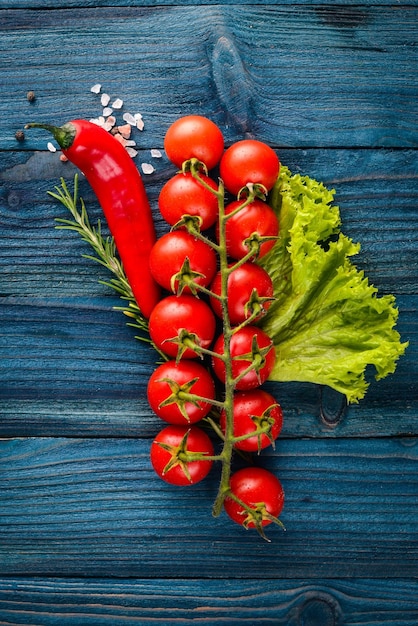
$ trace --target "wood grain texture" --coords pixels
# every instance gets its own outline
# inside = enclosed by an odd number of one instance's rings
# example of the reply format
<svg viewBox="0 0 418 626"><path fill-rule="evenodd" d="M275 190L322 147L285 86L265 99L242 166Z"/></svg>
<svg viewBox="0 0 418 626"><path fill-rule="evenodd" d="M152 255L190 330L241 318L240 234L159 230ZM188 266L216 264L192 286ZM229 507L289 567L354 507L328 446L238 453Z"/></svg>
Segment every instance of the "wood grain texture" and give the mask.
<svg viewBox="0 0 418 626"><path fill-rule="evenodd" d="M417 305L418 284L417 203L418 158L417 59L418 8L416 0L349 2L313 1L177 2L173 0L0 0L0 405L0 624L63 625L145 624L281 624L288 626L415 626L418 622L418 495L417 468L418 402ZM78 116L97 117L102 107L89 88L96 82L125 101L125 110L144 114L145 130L136 135L140 148L137 163L150 161L150 148L162 148L165 130L176 117L189 112L207 115L222 125L228 143L247 135L268 141L292 171L306 173L336 188L345 232L363 245L356 261L382 293L395 293L400 311L398 330L411 344L395 375L372 385L364 401L340 413L342 396L313 385L271 385L285 409L285 426L275 451L264 452L258 461L279 475L287 492L283 519L288 530L270 529L271 545L232 524L224 514L216 520L209 514L217 486L216 468L208 481L188 490L178 490L156 480L148 460L149 441L161 426L144 399L148 376L156 361L153 352L135 340L122 315L111 308L120 301L98 280L107 278L99 267L80 256L88 250L75 234L54 230L54 219L64 212L46 193L64 176L70 182L76 170L45 149L49 138L39 131L28 132L24 142L16 142L15 132L31 119L61 123ZM152 161L157 171L145 178L159 234L166 230L156 211L159 188L175 170L164 157ZM80 185L94 222L102 213L84 180ZM26 101L27 90L35 89L36 102Z"/></svg>
<svg viewBox="0 0 418 626"><path fill-rule="evenodd" d="M225 127L228 142L239 137L244 123L248 133L274 146L417 147L416 75L418 7L399 6L358 8L311 6L251 6L226 4L201 7L114 7L109 20L109 10L92 8L59 10L4 10L1 14L0 57L2 61L0 115L5 122L0 144L3 149L16 149L15 131L31 118L59 124L70 120L77 111L88 117L97 116L97 102L89 91L92 84L100 81L113 95L122 96L131 108L139 109L147 119L147 146L161 147L164 130L179 115L192 112L208 115ZM235 81L221 81L219 63L224 63L224 55L218 55L220 40L233 51L229 60L239 59L234 68ZM250 95L245 121L240 119L239 90ZM29 149L46 145L40 133L31 133L27 141ZM28 106L25 96L29 88L40 94L32 106Z"/></svg>
<svg viewBox="0 0 418 626"><path fill-rule="evenodd" d="M362 244L362 249L356 260L360 267L367 269L370 281L386 293L413 294L418 291L417 222L418 157L415 150L330 150L321 149L299 150L279 149L280 160L296 173L307 174L336 189L335 202L340 206L344 232ZM104 271L81 258L87 247L73 234L54 229L55 218L66 216L66 210L46 194L64 177L71 185L76 170L70 163L60 163L59 155L46 152L0 152L0 236L5 243L0 248L0 293L4 295L34 295L38 296L64 295L105 294L110 292L96 283ZM158 194L163 184L176 170L163 158L151 160L157 171L144 178L156 222L157 231L160 235L168 229L163 223L158 210ZM80 182L80 191L86 202L93 222L100 218L101 212L91 190L85 181ZM143 150L136 158L137 165L150 159L149 151Z"/></svg>
<svg viewBox="0 0 418 626"><path fill-rule="evenodd" d="M135 341L132 329L126 327L124 319L101 299L29 300L5 298L0 308L0 346L1 368L0 405L2 413L0 436L66 435L77 436L94 433L98 436L153 436L159 422L152 414L146 400L147 379L156 365L156 355L148 346ZM366 398L357 406L351 406L336 428L330 428L320 419L320 397L318 387L306 384L266 384L280 401L286 416L284 430L285 436L353 436L357 437L417 434L417 361L416 298L399 298L403 318L398 328L411 343L395 374L382 381L372 382ZM340 396L324 390L324 404L331 407L329 413L340 407Z"/></svg>
<svg viewBox="0 0 418 626"><path fill-rule="evenodd" d="M393 6L393 0L365 0L360 3L358 0L345 0L344 3L336 4L331 0L324 0L320 3L316 0L299 0L295 3L290 0L281 0L280 5L287 5L308 7L312 6L324 7L330 7L329 11L333 17L332 20L342 27L355 25L358 21L362 11L374 6ZM97 0L83 0L82 4L79 0L61 0L57 1L49 0L0 0L0 9L20 9L71 8L96 8L98 4ZM100 7L164 7L179 6L178 0L101 0ZM192 7L199 6L203 7L214 6L237 5L236 0L184 0L181 6ZM277 0L242 0L239 5L265 6L277 5ZM404 0L398 3L404 6L416 6L415 0Z"/></svg>
<svg viewBox="0 0 418 626"><path fill-rule="evenodd" d="M303 579L264 581L261 589L259 582L225 580L221 590L217 581L197 579L179 580L83 579L40 579L10 578L0 580L0 624L35 624L39 626L75 626L81 623L85 626L110 623L114 626L136 624L174 624L181 626L192 624L211 624L211 626L253 624L260 626L338 626L375 626L380 623L389 626L417 626L417 581L408 579L391 581L385 579L347 580L317 580L310 583Z"/></svg>
<svg viewBox="0 0 418 626"><path fill-rule="evenodd" d="M418 507L417 452L416 439L384 440L280 440L275 451L264 452L258 462L275 472L282 480L287 496L282 519L288 531L272 528L270 544L230 522L226 515L214 520L210 514L218 479L216 468L211 479L186 490L168 486L153 475L149 460L149 442L135 439L54 439L33 438L0 441L0 571L6 575L90 576L155 577L197 577L274 579L279 578L320 578L333 573L334 577L385 577L390 570L392 578L414 577L417 572Z"/></svg>
<svg viewBox="0 0 418 626"><path fill-rule="evenodd" d="M65 209L46 196L63 175L71 185L75 170L70 164L61 164L57 154L34 152L0 154L0 195L2 199L0 221L0 294L0 354L3 366L0 370L0 399L3 415L0 425L1 435L77 435L88 434L130 436L134 435L152 436L156 424L145 399L147 379L155 364L155 355L148 347L134 340L134 330L125 326L125 317L111 309L120 302L99 280L108 280L107 271L81 256L89 250L76 234L54 229L54 218L65 216ZM417 433L418 368L417 347L417 292L418 288L417 193L418 168L415 152L410 150L311 150L279 150L280 158L295 172L308 173L337 190L336 199L341 211L344 232L363 245L356 261L382 293L395 293L400 311L398 327L404 340L410 340L410 347L400 361L396 375L372 385L365 400L358 406L352 407L336 429L327 427L320 418L319 391L314 386L293 384L274 387L286 413L285 436L381 436ZM157 205L159 189L174 170L164 158L155 162L156 172L145 179L159 233L164 232ZM81 180L81 190L93 222L101 216L100 210L87 184ZM148 156L145 152L137 156L138 164ZM338 406L339 400L331 397L328 401Z"/></svg>

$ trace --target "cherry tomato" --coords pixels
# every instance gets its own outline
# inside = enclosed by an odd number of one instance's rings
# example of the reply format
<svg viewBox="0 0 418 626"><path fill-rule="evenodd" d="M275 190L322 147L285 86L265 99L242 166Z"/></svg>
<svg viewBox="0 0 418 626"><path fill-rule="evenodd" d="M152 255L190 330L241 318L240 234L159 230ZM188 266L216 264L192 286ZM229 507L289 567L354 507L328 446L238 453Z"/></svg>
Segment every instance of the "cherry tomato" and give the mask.
<svg viewBox="0 0 418 626"><path fill-rule="evenodd" d="M190 338L203 348L208 348L213 341L215 330L215 317L209 306L202 300L190 295L171 295L159 301L151 313L149 320L149 334L156 347L169 356L174 358L178 357L185 358L196 358L200 356L193 348L184 346L181 340L185 338Z"/></svg>
<svg viewBox="0 0 418 626"><path fill-rule="evenodd" d="M196 115L188 115L178 119L168 128L164 141L164 146L167 156L171 162L180 168L184 161L195 158L204 163L209 171L219 162L224 150L224 142L222 133L216 124L210 120L204 117Z"/></svg>
<svg viewBox="0 0 418 626"><path fill-rule="evenodd" d="M184 215L197 216L201 218L200 230L204 231L214 225L216 221L218 213L218 204L217 197L203 186L194 178L190 172L185 173L179 173L172 177L162 188L159 197L158 203L161 214L167 223L173 226L179 222ZM215 181L208 177L201 174L201 178L216 192L217 188Z"/></svg>
<svg viewBox="0 0 418 626"><path fill-rule="evenodd" d="M255 247L255 252L252 258L264 256L274 245L279 232L279 224L277 216L271 207L266 203L260 200L256 199L227 220L225 226L226 246L228 255L235 259L239 260L249 253L251 249L251 238L255 237L256 242L260 237L270 237L264 241L259 241L259 245ZM237 200L230 203L225 207L225 214L227 215L233 212L243 202ZM219 227L216 232L219 241Z"/></svg>
<svg viewBox="0 0 418 626"><path fill-rule="evenodd" d="M258 427L269 427L269 431L235 442L234 447L238 449L250 452L259 451L269 446L279 435L282 427L283 419L282 409L273 396L267 392L261 389L255 389L253 390L238 392L234 395L233 406L233 436L238 438L249 435L255 431ZM222 410L220 418L220 425L223 432L225 432L226 422L226 413Z"/></svg>
<svg viewBox="0 0 418 626"><path fill-rule="evenodd" d="M229 318L232 325L237 325L243 322L249 318L253 312L259 311L258 315L254 318L254 322L260 319L267 310L271 304L271 299L274 293L272 280L267 272L261 267L255 263L247 262L232 271L228 277L227 290L227 302ZM214 294L221 295L221 283L222 277L221 272L218 272L211 284L210 289ZM211 296L210 303L212 308L217 315L222 319L222 308L221 301L217 298Z"/></svg>
<svg viewBox="0 0 418 626"><path fill-rule="evenodd" d="M196 238L185 230L175 230L165 234L156 241L151 250L149 261L151 274L156 282L167 290L177 293L179 289L179 280L174 277L182 271L180 290L184 293L196 292L196 288L193 283L204 286L208 286L214 276L217 269L217 256L213 249L206 243ZM186 284L186 280L193 281L190 286Z"/></svg>
<svg viewBox="0 0 418 626"><path fill-rule="evenodd" d="M261 329L252 325L248 325L243 327L233 334L231 339L230 346L232 361L232 374L235 379L242 376L236 383L236 390L246 390L254 388L262 384L268 377L274 367L275 359L275 352L273 343L269 336ZM212 357L212 363L213 369L217 377L223 382L225 382L225 366L224 361L216 357ZM224 337L222 333L216 341L213 347L213 351L221 356L224 352ZM258 367L250 370L244 375L244 372L255 360L259 363Z"/></svg>
<svg viewBox="0 0 418 626"><path fill-rule="evenodd" d="M171 424L180 424L184 425L196 423L208 414L212 406L210 402L195 399L191 401L183 397L186 392L212 401L215 397L215 389L214 382L208 370L201 364L191 360L182 359L178 364L173 360L165 362L155 369L148 382L147 395L149 403L153 411L162 419Z"/></svg>
<svg viewBox="0 0 418 626"><path fill-rule="evenodd" d="M163 429L155 438L151 446L150 455L152 466L159 477L172 485L185 486L197 483L205 478L213 465L213 461L199 460L188 460L187 455L191 453L199 453L206 456L213 456L214 452L212 442L206 433L197 426L189 426L170 425Z"/></svg>
<svg viewBox="0 0 418 626"><path fill-rule="evenodd" d="M266 144L260 141L251 139L246 139L235 143L226 150L220 162L220 175L227 190L234 194L238 194L239 191L249 183L254 184L260 184L268 191L272 188L277 179L280 168L280 162L274 150Z"/></svg>
<svg viewBox="0 0 418 626"><path fill-rule="evenodd" d="M231 492L245 504L258 513L254 519L252 514L246 511L243 506L228 497L224 500L224 508L229 517L238 524L248 528L254 528L257 524L256 520L260 520L261 526L265 526L274 521L268 517L271 516L277 519L283 508L284 502L284 492L281 484L277 477L267 470L257 467L248 467L237 471L231 476L230 485Z"/></svg>

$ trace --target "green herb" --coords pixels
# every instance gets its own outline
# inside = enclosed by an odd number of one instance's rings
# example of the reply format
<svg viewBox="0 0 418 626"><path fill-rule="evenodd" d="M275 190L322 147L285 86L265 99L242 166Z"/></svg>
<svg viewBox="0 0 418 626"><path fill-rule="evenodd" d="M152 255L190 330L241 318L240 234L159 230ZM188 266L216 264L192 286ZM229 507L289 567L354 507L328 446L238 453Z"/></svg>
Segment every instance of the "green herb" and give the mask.
<svg viewBox="0 0 418 626"><path fill-rule="evenodd" d="M353 264L349 258L359 253L360 246L340 232L340 216L338 207L333 205L334 192L307 176L293 175L283 166L277 184L271 195L270 204L278 212L281 228L279 240L270 253L259 261L273 278L277 298L260 324L274 341L278 358L270 379L278 381L301 381L327 385L344 394L349 402L356 402L365 395L368 385L365 376L366 366L373 365L376 371L375 378L380 379L395 371L397 359L404 353L408 343L401 343L399 334L394 328L398 314L393 295L377 297L377 290Z"/></svg>
<svg viewBox="0 0 418 626"><path fill-rule="evenodd" d="M63 178L60 186L55 187L55 192L48 192L50 196L61 202L71 213L72 219L56 218L57 228L76 231L87 244L93 249L94 255L81 255L85 257L99 263L112 273L114 277L108 281L98 281L102 284L109 286L119 294L121 298L127 301L127 305L113 308L121 311L132 320L128 325L132 326L142 332L135 338L152 344L148 334L148 324L135 301L131 288L127 280L121 263L118 257L114 240L111 236L106 237L102 235L100 219L95 227L91 225L83 199L78 196L78 174L74 178L73 194L71 194Z"/></svg>

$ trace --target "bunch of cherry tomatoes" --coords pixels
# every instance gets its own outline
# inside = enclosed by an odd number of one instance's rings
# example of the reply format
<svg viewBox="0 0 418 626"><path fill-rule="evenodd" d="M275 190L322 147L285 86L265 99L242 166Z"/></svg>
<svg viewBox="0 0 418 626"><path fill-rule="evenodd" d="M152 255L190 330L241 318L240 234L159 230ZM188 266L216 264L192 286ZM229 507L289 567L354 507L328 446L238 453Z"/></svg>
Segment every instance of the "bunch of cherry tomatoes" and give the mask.
<svg viewBox="0 0 418 626"><path fill-rule="evenodd" d="M264 199L277 180L280 164L276 154L269 146L257 140L242 140L225 150L222 132L212 121L200 116L186 116L177 120L167 131L164 145L168 159L180 169L163 187L159 197L160 212L172 229L155 242L150 257L150 269L154 279L167 293L154 308L149 319L149 333L154 345L167 358L151 375L148 386L148 400L153 411L168 425L159 432L151 446L151 462L156 472L163 480L175 485L192 485L205 478L216 460L222 463L220 486L213 510L216 516L223 507L234 521L247 528L256 527L263 536L262 527L277 520L283 506L284 495L281 483L271 472L256 466L245 467L232 474L231 461L233 451L257 452L274 443L282 428L282 409L273 396L261 387L275 364L275 351L271 339L257 324L274 299L272 279L256 261L272 248L279 232L277 216ZM223 443L221 452L217 454L207 430L195 425L203 420L204 425L210 424ZM219 167L219 184L208 174L214 167Z"/></svg>

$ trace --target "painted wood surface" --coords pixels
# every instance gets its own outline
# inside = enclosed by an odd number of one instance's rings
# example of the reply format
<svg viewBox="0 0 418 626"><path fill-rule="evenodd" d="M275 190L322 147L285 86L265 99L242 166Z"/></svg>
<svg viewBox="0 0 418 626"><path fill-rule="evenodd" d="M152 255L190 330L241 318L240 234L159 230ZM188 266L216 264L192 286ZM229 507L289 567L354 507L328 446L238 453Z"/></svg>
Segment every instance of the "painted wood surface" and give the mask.
<svg viewBox="0 0 418 626"><path fill-rule="evenodd" d="M82 624L88 625L102 623L121 624L210 624L214 626L252 624L259 626L296 626L302 624L327 626L338 623L347 626L374 626L382 622L398 626L416 626L416 585L409 586L404 580L389 581L363 580L318 580L313 582L297 579L277 582L265 580L261 589L258 582L227 580L222 581L224 592L219 595L219 582L211 580L193 579L174 582L160 579L146 580L70 579L66 580L12 578L0 580L0 602L3 607L3 624L25 624L29 620L51 626L58 623L67 626Z"/></svg>
<svg viewBox="0 0 418 626"><path fill-rule="evenodd" d="M276 452L265 451L257 462L279 476L286 493L286 506L281 518L287 530L270 528L270 544L232 524L226 516L211 518L211 507L219 477L215 468L209 480L191 487L188 492L165 484L154 475L149 463L149 442L141 439L92 439L32 438L1 441L1 514L0 567L3 574L16 574L102 577L111 572L123 577L202 577L262 579L285 578L324 578L332 572L335 577L380 577L390 567L391 578L413 577L416 573L418 501L416 476L417 452L415 441L408 438L390 439L306 439L284 440L277 443Z"/></svg>
<svg viewBox="0 0 418 626"><path fill-rule="evenodd" d="M73 117L75 111L83 111L85 116L97 115L97 103L89 92L92 83L101 82L113 94L124 97L127 105L140 107L146 119L148 145L161 146L164 130L175 117L188 112L208 114L223 126L228 141L249 133L275 146L336 147L417 147L416 76L416 30L418 7L395 6L346 9L317 6L267 6L215 5L202 7L134 8L54 10L7 10L2 13L3 80L6 87L0 105L1 118L7 120L0 147L15 149L15 127L34 115L61 123ZM37 88L40 96L30 110L24 97L29 85ZM29 148L42 148L46 145L40 134L32 134L25 145Z"/></svg>
<svg viewBox="0 0 418 626"><path fill-rule="evenodd" d="M101 267L81 257L90 250L75 234L56 230L54 218L65 216L65 210L46 195L64 175L71 183L75 170L69 163L62 164L56 154L36 152L32 154L4 152L1 156L0 186L5 199L3 229L5 245L0 247L0 291L3 295L0 317L2 326L0 347L4 361L0 394L3 404L3 418L0 424L0 435L71 435L92 434L111 437L116 427L119 436L137 435L140 415L140 432L149 437L155 432L155 424L144 395L149 373L155 365L155 353L134 339L134 331L125 325L124 317L111 309L120 302L99 280L107 280L107 274ZM279 386L279 394L287 416L284 427L284 436L381 436L416 433L418 386L417 332L416 325L418 270L416 223L416 159L412 150L295 150L281 150L282 159L295 171L307 172L337 189L336 201L340 204L345 232L363 245L357 261L382 293L395 293L400 310L399 329L410 346L395 375L373 385L361 405L350 407L344 420L331 430L320 418L320 395L317 387L297 384ZM174 170L162 159L154 178L147 179L150 200L158 220L157 197L162 183ZM100 211L87 184L82 182L80 187L94 221L100 217ZM339 408L339 399L325 389L324 394L332 413ZM158 229L161 234L165 227L158 221Z"/></svg>
<svg viewBox="0 0 418 626"><path fill-rule="evenodd" d="M0 624L62 624L237 623L318 626L349 624L404 626L418 623L418 498L417 459L418 409L417 307L418 287L417 202L417 54L418 8L416 2L264 2L219 3L94 1L0 0L0 391ZM232 525L224 515L215 520L210 513L217 482L216 469L208 481L184 493L159 482L150 471L148 446L159 425L145 401L146 382L156 360L153 352L136 340L121 314L111 309L120 302L99 280L107 279L100 267L81 257L87 248L75 235L54 229L54 219L64 212L47 194L63 175L70 182L76 170L46 150L47 137L35 130L18 143L14 133L31 119L61 123L78 116L97 117L101 107L89 88L98 81L113 96L123 97L126 109L143 113L145 123L137 163L150 161L150 148L161 148L166 127L179 115L192 112L208 115L222 126L228 143L247 135L268 141L293 171L309 174L336 189L345 232L363 245L357 263L382 293L395 293L400 311L398 329L410 346L395 375L372 385L365 400L340 414L341 397L312 385L270 385L285 409L285 428L275 451L264 452L258 461L278 473L286 489L285 532L273 528L270 545ZM157 213L158 191L174 170L164 157L152 161L157 171L145 179L160 234L165 228ZM100 210L85 181L80 186L93 220L100 217ZM25 98L29 88L38 96L32 104Z"/></svg>

